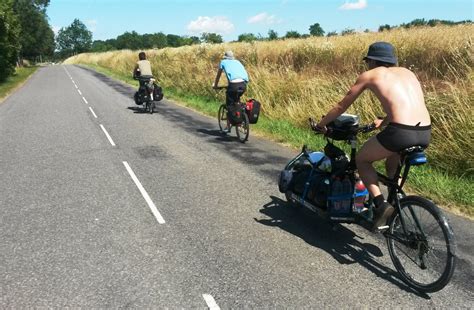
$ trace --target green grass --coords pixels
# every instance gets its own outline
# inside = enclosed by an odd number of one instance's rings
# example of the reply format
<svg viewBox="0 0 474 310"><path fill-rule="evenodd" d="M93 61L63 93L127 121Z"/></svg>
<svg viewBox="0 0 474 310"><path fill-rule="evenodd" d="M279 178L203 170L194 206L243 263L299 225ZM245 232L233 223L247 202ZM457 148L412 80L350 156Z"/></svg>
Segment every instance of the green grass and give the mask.
<svg viewBox="0 0 474 310"><path fill-rule="evenodd" d="M417 193L422 195L434 201L443 207L474 218L474 181L472 177L455 176L451 175L446 172L434 169L427 165L412 168L407 185L408 192ZM261 115L258 123L252 126L251 131L251 135L256 135L267 137L274 141L282 143L293 148L298 149L304 144L308 145L311 149L318 150L323 148L325 144L325 140L320 136L314 135L309 128L301 128L296 126L290 122L285 120L271 120ZM216 117L218 109L221 103L213 98L208 98L189 95L172 88L164 89L165 97L179 102L179 104L192 108L204 114L211 116ZM129 76L123 76L112 71L96 65L87 65L97 71L135 86L139 84ZM429 150L427 154L429 160Z"/></svg>
<svg viewBox="0 0 474 310"><path fill-rule="evenodd" d="M17 68L15 73L11 76L5 81L1 83L0 84L0 102L7 96L28 79L37 69L37 67L27 67L23 68Z"/></svg>

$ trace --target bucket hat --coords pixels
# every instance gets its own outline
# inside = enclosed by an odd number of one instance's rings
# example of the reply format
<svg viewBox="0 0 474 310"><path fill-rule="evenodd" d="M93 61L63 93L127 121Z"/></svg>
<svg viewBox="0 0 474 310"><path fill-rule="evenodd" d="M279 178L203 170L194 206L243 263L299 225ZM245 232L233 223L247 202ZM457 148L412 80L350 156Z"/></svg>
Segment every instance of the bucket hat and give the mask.
<svg viewBox="0 0 474 310"><path fill-rule="evenodd" d="M397 58L395 55L395 50L392 44L391 44L387 42L375 42L369 46L368 52L366 57L362 58L365 60L370 59L383 62L392 64L396 64L397 62Z"/></svg>
<svg viewBox="0 0 474 310"><path fill-rule="evenodd" d="M224 53L224 57L222 58L227 59L234 59L234 55L232 51L230 50L229 50Z"/></svg>

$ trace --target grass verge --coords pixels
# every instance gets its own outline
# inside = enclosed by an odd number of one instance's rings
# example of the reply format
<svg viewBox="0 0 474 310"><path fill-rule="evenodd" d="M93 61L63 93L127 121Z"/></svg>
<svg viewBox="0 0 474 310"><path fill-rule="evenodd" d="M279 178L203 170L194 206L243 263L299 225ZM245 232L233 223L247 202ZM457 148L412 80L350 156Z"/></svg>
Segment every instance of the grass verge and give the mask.
<svg viewBox="0 0 474 310"><path fill-rule="evenodd" d="M0 103L10 94L24 83L37 69L37 67L24 67L22 68L17 68L14 74L8 78L5 82L0 83Z"/></svg>
<svg viewBox="0 0 474 310"><path fill-rule="evenodd" d="M453 176L447 172L434 169L429 166L414 167L411 171L408 183L408 191L414 193L420 194L434 201L439 205L454 212L468 217L474 220L474 181L472 177L458 176ZM311 148L317 150L325 146L325 140L320 136L316 136L308 129L298 127L286 120L271 120L261 114L258 124L252 125L251 135L255 135L263 136L272 140L297 149L306 144ZM221 103L213 98L208 98L189 95L172 88L168 88L163 91L167 98L175 100L180 104L194 109L202 113L210 116L217 117L217 112ZM88 65L86 66L99 72L134 86L138 86L137 81L133 80L131 76L125 76L114 72L108 69L95 65Z"/></svg>

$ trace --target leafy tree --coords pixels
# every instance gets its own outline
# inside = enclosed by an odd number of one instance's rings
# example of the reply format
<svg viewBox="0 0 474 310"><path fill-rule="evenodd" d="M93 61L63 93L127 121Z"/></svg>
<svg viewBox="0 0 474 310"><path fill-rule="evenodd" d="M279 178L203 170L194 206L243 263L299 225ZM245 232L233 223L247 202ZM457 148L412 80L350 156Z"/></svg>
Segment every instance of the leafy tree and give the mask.
<svg viewBox="0 0 474 310"><path fill-rule="evenodd" d="M189 45L200 44L201 42L199 38L200 37L192 36L190 37L182 37L182 41L183 45Z"/></svg>
<svg viewBox="0 0 474 310"><path fill-rule="evenodd" d="M355 30L350 28L347 28L343 30L342 29L341 34L342 36L354 34L355 32Z"/></svg>
<svg viewBox="0 0 474 310"><path fill-rule="evenodd" d="M137 32L133 31L131 32L126 32L116 38L116 45L117 49L134 49L132 50L141 49L143 46L143 41L141 37Z"/></svg>
<svg viewBox="0 0 474 310"><path fill-rule="evenodd" d="M384 24L386 25L380 25L378 29L379 32L382 32L386 30L390 30L391 28L392 27L388 24Z"/></svg>
<svg viewBox="0 0 474 310"><path fill-rule="evenodd" d="M278 38L278 33L274 30L270 29L268 32L268 39L271 40L277 40Z"/></svg>
<svg viewBox="0 0 474 310"><path fill-rule="evenodd" d="M63 56L70 56L70 55L89 51L92 46L92 34L87 28L79 19L75 19L70 26L61 28L59 31L56 39L57 47L60 52Z"/></svg>
<svg viewBox="0 0 474 310"><path fill-rule="evenodd" d="M238 36L238 41L241 42L250 42L258 40L258 39L254 34L250 33L245 33Z"/></svg>
<svg viewBox="0 0 474 310"><path fill-rule="evenodd" d="M315 36L324 36L325 31L323 29L320 25L319 23L315 23L309 27L310 35Z"/></svg>
<svg viewBox="0 0 474 310"><path fill-rule="evenodd" d="M223 41L223 39L221 35L214 33L202 33L201 37L201 41L208 43L222 43Z"/></svg>
<svg viewBox="0 0 474 310"><path fill-rule="evenodd" d="M91 51L94 52L104 52L116 49L115 47L116 46L107 42L111 40L104 41L100 40L96 40L92 42Z"/></svg>
<svg viewBox="0 0 474 310"><path fill-rule="evenodd" d="M13 0L6 0L1 2L0 3L0 24L0 82L4 81L9 75L13 74L19 49L18 39L19 33L19 24L18 19L12 8L12 4Z"/></svg>
<svg viewBox="0 0 474 310"><path fill-rule="evenodd" d="M288 31L285 36L285 38L301 38L301 34L299 32L295 31L291 30L293 31Z"/></svg>
<svg viewBox="0 0 474 310"><path fill-rule="evenodd" d="M153 47L159 48L163 48L168 46L167 36L164 33L161 32L153 34Z"/></svg>
<svg viewBox="0 0 474 310"><path fill-rule="evenodd" d="M49 56L53 54L54 50L54 33L49 25L46 13L46 8L49 4L49 0L13 0L13 10L18 17L20 29L19 44L20 42L21 48L20 53L22 57L31 58L29 59L44 55Z"/></svg>
<svg viewBox="0 0 474 310"><path fill-rule="evenodd" d="M182 43L182 39L179 35L169 34L166 36L167 40L167 46L174 47L178 47L183 45Z"/></svg>
<svg viewBox="0 0 474 310"><path fill-rule="evenodd" d="M331 31L327 33L327 37L336 36L338 35L337 31Z"/></svg>

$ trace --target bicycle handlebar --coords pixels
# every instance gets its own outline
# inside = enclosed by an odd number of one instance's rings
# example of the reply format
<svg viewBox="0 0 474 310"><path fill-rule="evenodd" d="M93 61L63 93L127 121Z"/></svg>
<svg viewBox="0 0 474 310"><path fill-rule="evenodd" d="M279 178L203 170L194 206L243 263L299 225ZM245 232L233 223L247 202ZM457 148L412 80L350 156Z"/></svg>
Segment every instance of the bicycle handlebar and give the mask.
<svg viewBox="0 0 474 310"><path fill-rule="evenodd" d="M326 128L326 132L323 132L323 129L317 126L317 122L315 122L313 118L309 118L309 121L311 129L317 134L323 134L327 136L328 135L332 132L332 128ZM376 129L376 126L373 122L372 124L364 125L354 130L355 133L367 133L372 131Z"/></svg>

